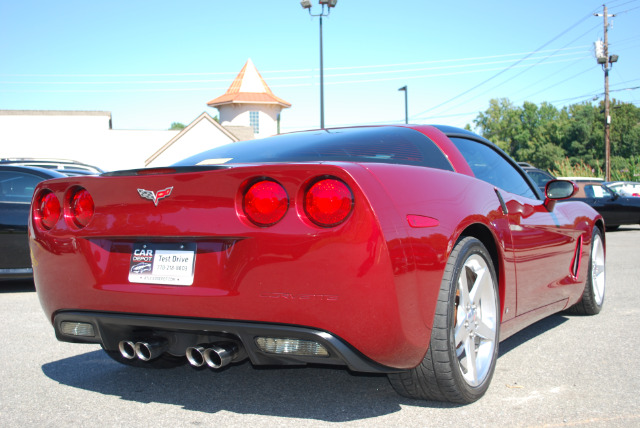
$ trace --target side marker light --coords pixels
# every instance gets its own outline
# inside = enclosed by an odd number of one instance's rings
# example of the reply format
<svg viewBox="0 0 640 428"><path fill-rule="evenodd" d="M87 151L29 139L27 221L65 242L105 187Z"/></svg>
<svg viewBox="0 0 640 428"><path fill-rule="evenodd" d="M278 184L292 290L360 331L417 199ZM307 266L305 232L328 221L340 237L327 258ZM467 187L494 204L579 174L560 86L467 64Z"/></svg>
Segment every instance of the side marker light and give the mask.
<svg viewBox="0 0 640 428"><path fill-rule="evenodd" d="M433 218L425 216L408 214L407 216L407 220L410 226L414 228L423 228L434 227L439 226L439 221Z"/></svg>

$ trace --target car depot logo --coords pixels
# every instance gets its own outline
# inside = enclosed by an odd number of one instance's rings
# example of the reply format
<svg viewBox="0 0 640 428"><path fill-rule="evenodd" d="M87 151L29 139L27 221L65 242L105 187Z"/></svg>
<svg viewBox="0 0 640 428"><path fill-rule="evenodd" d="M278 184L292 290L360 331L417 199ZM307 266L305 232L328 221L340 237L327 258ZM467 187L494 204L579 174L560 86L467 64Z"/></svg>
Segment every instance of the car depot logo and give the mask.
<svg viewBox="0 0 640 428"><path fill-rule="evenodd" d="M154 250L150 249L146 249L146 245L141 248L135 248L132 255L131 259L130 270L130 274L136 274L151 273L153 269Z"/></svg>
<svg viewBox="0 0 640 428"><path fill-rule="evenodd" d="M149 190L143 189L138 188L137 191L141 197L153 201L155 206L158 206L159 201L171 195L173 187L169 187L155 192Z"/></svg>
<svg viewBox="0 0 640 428"><path fill-rule="evenodd" d="M142 249L136 248L133 253L132 260L134 262L143 262L152 263L154 254L153 250L144 248Z"/></svg>

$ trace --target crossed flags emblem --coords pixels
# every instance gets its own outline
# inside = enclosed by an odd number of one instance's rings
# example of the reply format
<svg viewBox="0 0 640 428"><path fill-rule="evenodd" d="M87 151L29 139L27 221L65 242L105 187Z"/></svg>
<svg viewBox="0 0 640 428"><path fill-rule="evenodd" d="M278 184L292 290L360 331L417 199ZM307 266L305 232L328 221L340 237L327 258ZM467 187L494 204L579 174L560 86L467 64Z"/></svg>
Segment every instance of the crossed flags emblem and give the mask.
<svg viewBox="0 0 640 428"><path fill-rule="evenodd" d="M158 205L159 200L167 197L171 194L173 187L170 187L160 190L155 193L153 191L142 189L136 189L141 197L153 201L155 206L159 206Z"/></svg>

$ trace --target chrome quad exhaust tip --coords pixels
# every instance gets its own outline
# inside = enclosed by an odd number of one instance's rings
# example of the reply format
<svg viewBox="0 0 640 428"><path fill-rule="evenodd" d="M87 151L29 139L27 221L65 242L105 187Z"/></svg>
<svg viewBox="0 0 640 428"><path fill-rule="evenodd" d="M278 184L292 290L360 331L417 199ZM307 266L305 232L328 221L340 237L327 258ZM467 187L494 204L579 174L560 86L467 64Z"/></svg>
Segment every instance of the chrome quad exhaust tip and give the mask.
<svg viewBox="0 0 640 428"><path fill-rule="evenodd" d="M205 346L197 346L195 347L190 347L186 349L186 356L189 363L194 367L202 367L205 363L204 354L205 350Z"/></svg>
<svg viewBox="0 0 640 428"><path fill-rule="evenodd" d="M208 366L214 369L218 369L223 367L229 364L237 354L237 346L230 344L223 345L214 345L204 350L204 359Z"/></svg>
<svg viewBox="0 0 640 428"><path fill-rule="evenodd" d="M150 361L162 355L168 349L167 341L164 339L150 339L136 342L129 340L120 341L118 346L120 353L125 359L131 360L138 358L143 361Z"/></svg>
<svg viewBox="0 0 640 428"><path fill-rule="evenodd" d="M186 353L187 359L192 366L197 367L201 367L205 364L214 369L219 369L231 363L238 353L238 349L237 345L230 343L202 345L187 348Z"/></svg>
<svg viewBox="0 0 640 428"><path fill-rule="evenodd" d="M135 350L137 357L141 360L145 361L149 361L154 359L158 357L166 351L168 347L166 340L162 339L155 339L153 340L136 342L135 346Z"/></svg>
<svg viewBox="0 0 640 428"><path fill-rule="evenodd" d="M125 359L132 360L136 358L135 343L131 341L126 341L122 340L124 341L120 341L118 346L120 353Z"/></svg>

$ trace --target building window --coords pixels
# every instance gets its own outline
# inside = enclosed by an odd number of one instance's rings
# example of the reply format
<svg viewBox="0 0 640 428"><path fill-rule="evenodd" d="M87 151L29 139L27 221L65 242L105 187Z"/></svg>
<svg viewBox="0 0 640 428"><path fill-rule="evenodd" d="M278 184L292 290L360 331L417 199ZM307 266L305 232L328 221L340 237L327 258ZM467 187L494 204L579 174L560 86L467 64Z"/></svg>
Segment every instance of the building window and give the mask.
<svg viewBox="0 0 640 428"><path fill-rule="evenodd" d="M250 126L252 127L254 134L259 134L259 112L257 111L250 111Z"/></svg>

